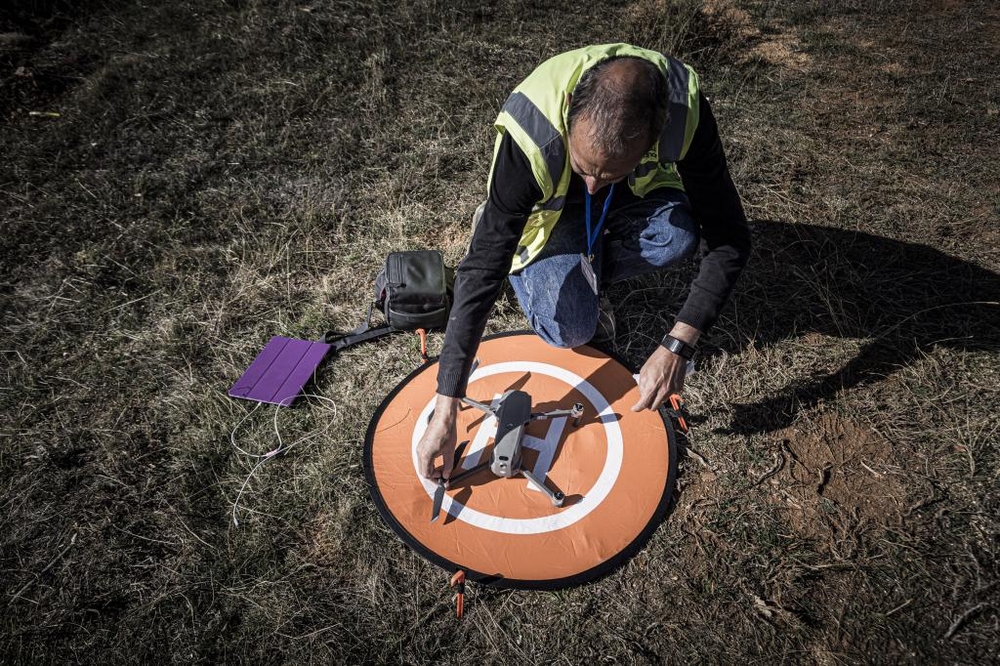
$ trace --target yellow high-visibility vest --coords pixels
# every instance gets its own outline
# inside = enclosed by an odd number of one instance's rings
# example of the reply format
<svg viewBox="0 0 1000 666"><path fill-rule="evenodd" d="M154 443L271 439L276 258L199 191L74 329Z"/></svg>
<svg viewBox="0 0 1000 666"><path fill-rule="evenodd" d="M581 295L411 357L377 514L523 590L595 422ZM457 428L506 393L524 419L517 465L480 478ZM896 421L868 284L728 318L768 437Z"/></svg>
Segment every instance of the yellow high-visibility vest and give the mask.
<svg viewBox="0 0 1000 666"><path fill-rule="evenodd" d="M640 197L659 187L684 189L674 163L686 155L699 120L698 77L694 70L680 61L655 51L620 43L585 47L558 55L544 62L516 87L504 104L495 122L498 134L488 183L492 181L492 175L502 136L507 133L526 156L542 197L533 207L512 262L511 272L517 272L530 263L545 245L562 212L571 177L568 146L568 114L567 93L571 93L584 72L602 60L617 56L639 57L654 63L667 78L668 120L659 138L627 179L631 192Z"/></svg>

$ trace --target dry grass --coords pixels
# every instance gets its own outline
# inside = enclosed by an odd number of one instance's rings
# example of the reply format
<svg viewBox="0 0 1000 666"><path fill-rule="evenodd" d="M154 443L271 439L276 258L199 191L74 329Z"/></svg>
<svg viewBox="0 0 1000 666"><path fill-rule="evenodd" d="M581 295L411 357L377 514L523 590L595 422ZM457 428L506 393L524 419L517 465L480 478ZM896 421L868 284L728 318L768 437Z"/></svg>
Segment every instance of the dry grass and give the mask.
<svg viewBox="0 0 1000 666"><path fill-rule="evenodd" d="M21 0L0 13L0 258L0 569L0 655L5 663L36 662L487 662L983 663L996 660L1000 629L998 545L1000 405L1000 172L997 124L1000 15L990 2L623 2L592 12L567 3L324 2L122 3ZM363 432L380 399L417 361L415 342L401 338L350 351L325 368L304 408L276 412L230 401L224 392L271 334L310 337L357 322L380 260L388 250L437 246L456 262L467 244L468 216L482 198L491 145L490 123L510 88L544 57L580 43L625 40L674 52L698 68L720 119L733 172L755 224L755 256L686 390L696 423L681 470L675 510L639 555L603 581L551 594L471 588L464 622L454 621L444 573L407 550L381 522L369 501L360 465ZM676 310L689 274L680 271L619 286L622 352L639 363ZM259 467L239 501L240 528L231 524L232 505L257 459L275 447L275 428L291 451ZM509 294L499 302L490 331L524 327Z"/></svg>

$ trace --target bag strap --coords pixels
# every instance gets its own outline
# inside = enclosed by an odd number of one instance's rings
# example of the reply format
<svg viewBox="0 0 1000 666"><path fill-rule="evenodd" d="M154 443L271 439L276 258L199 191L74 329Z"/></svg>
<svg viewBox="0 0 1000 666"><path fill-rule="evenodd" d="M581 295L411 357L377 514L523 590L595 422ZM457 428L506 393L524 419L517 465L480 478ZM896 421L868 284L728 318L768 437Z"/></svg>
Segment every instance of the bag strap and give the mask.
<svg viewBox="0 0 1000 666"><path fill-rule="evenodd" d="M370 303L366 317L356 328L346 334L335 331L327 331L320 337L319 342L331 345L335 353L357 344L380 338L393 333L403 331L387 324L381 327L372 329L371 324L372 316L375 308L383 309L387 296L387 290L389 286L388 266L389 258L387 258L386 263L376 277L375 286L375 300ZM444 264L441 254L437 252L443 271L447 297L449 305L453 297L455 277L455 269ZM426 328L415 329L421 339L421 357L425 363L430 360L427 354Z"/></svg>
<svg viewBox="0 0 1000 666"><path fill-rule="evenodd" d="M319 341L326 344L331 344L335 353L352 346L364 342L382 337L398 330L387 325L374 329L370 328L373 311L376 304L370 303L366 318L354 329L346 334L335 331L326 331Z"/></svg>
<svg viewBox="0 0 1000 666"><path fill-rule="evenodd" d="M346 334L330 331L324 334L320 340L320 342L331 345L335 353L360 343L386 336L392 333L398 332L398 330L387 326L374 329L368 329L366 325L364 332L353 331Z"/></svg>

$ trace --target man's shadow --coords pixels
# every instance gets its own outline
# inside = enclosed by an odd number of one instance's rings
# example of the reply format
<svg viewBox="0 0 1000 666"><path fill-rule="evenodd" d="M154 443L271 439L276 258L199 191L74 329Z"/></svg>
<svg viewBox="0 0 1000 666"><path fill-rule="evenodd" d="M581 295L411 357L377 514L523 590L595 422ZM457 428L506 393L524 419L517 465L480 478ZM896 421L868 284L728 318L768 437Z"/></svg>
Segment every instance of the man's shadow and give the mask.
<svg viewBox="0 0 1000 666"><path fill-rule="evenodd" d="M736 355L752 343L768 345L814 333L861 341L860 351L838 370L792 383L758 403L736 405L730 432L749 433L772 431L790 425L796 414L853 387L883 381L934 346L943 345L961 350L1000 351L1000 275L967 261L957 259L924 244L896 240L855 231L773 221L759 221L751 225L755 231L752 256L717 328L725 327L728 334L709 336L717 348ZM663 332L634 330L655 340ZM689 275L676 278L682 284Z"/></svg>

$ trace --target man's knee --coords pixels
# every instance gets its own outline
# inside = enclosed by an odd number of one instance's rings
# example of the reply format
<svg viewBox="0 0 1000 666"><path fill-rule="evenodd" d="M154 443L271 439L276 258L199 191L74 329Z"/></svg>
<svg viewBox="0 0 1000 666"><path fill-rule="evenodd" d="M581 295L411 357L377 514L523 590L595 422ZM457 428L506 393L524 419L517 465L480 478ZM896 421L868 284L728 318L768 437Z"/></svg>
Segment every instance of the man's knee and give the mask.
<svg viewBox="0 0 1000 666"><path fill-rule="evenodd" d="M697 225L692 218L690 227L675 227L673 242L676 247L676 254L682 258L687 258L693 256L698 249L701 240Z"/></svg>
<svg viewBox="0 0 1000 666"><path fill-rule="evenodd" d="M567 254L541 259L520 274L511 276L510 281L519 303L533 330L548 344L560 348L572 348L588 343L593 337L597 327L598 313L598 303L580 268L580 254Z"/></svg>
<svg viewBox="0 0 1000 666"><path fill-rule="evenodd" d="M671 216L657 224L651 225L641 233L639 242L641 255L644 260L657 267L667 267L694 255L700 245L700 237L697 224L687 211L675 210Z"/></svg>
<svg viewBox="0 0 1000 666"><path fill-rule="evenodd" d="M596 317L593 321L583 320L578 320L574 322L562 322L546 317L540 317L536 315L531 318L532 329L548 344L558 348L574 348L588 343L594 336L597 324Z"/></svg>

